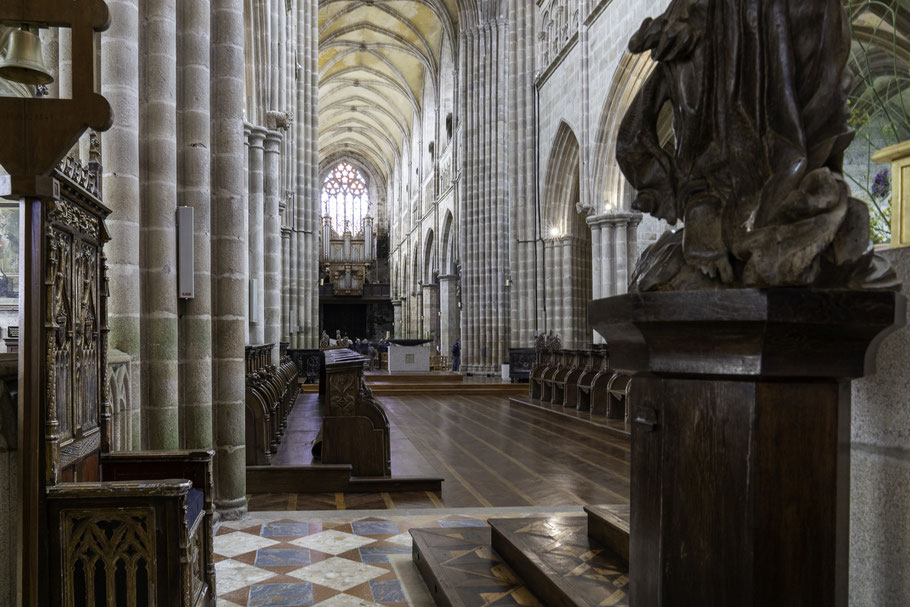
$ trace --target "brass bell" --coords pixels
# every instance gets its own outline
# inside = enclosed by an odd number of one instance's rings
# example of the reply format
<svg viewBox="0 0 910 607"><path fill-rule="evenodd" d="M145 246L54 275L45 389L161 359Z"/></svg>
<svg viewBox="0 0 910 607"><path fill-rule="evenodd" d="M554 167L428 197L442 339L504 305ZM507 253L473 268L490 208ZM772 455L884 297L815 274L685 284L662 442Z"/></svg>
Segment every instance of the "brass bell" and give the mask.
<svg viewBox="0 0 910 607"><path fill-rule="evenodd" d="M53 82L53 78L44 64L39 36L24 25L22 28L10 34L6 56L0 64L0 77L16 82L28 85L45 85Z"/></svg>

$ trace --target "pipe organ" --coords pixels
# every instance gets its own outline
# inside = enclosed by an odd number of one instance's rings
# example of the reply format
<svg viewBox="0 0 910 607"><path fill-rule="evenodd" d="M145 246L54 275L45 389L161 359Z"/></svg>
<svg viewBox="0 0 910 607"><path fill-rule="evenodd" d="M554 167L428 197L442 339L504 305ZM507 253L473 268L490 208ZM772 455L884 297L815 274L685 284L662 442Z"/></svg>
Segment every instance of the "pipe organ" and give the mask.
<svg viewBox="0 0 910 607"><path fill-rule="evenodd" d="M362 229L356 235L352 234L349 222L345 222L344 234L340 234L333 228L331 216L324 216L322 222L320 263L322 270L323 283L332 285L334 296L360 296L363 292L363 286L367 280L369 270L376 260L376 242L374 234L373 218L368 216L363 218Z"/></svg>

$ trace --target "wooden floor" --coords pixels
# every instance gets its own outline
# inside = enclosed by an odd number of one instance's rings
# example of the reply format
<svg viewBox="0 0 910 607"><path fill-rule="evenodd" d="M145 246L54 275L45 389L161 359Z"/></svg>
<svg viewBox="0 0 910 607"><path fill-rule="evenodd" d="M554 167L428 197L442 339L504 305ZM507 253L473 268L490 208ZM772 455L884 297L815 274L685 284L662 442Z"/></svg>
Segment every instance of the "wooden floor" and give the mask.
<svg viewBox="0 0 910 607"><path fill-rule="evenodd" d="M606 503L619 504L629 503L629 442L601 428L543 410L527 407L503 397L476 395L422 395L381 397L392 424L407 437L421 455L445 480L441 493L420 492L363 494L271 494L250 496L250 510L305 510L537 506L575 506ZM293 436L293 428L289 428L288 437Z"/></svg>

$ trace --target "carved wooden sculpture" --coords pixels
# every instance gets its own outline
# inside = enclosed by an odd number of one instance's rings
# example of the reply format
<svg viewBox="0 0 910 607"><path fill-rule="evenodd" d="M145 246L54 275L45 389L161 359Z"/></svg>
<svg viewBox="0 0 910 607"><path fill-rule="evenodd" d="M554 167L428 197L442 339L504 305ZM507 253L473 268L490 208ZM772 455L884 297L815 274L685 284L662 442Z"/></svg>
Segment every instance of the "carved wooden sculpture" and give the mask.
<svg viewBox="0 0 910 607"><path fill-rule="evenodd" d="M641 90L623 121L617 144L617 158L624 173L638 192L632 207L673 223L683 219L686 228L665 235L645 252L630 282L634 291L786 286L897 289L897 280L887 263L873 252L869 237L869 219L866 204L851 197L842 173L843 155L855 135L847 126L848 59L851 39L842 0L674 0L660 18L647 19L631 40L630 49L638 54L649 51L658 66ZM656 129L659 113L667 101L672 107L676 145L672 151L661 150Z"/></svg>
<svg viewBox="0 0 910 607"><path fill-rule="evenodd" d="M609 342L612 367L634 375L628 392L612 380L607 392L624 395L632 423L630 603L634 607L681 605L848 605L851 380L873 372L875 351L883 336L905 321L906 305L893 270L871 250L867 206L850 196L842 174L843 154L854 135L846 126L847 59L851 40L841 0L673 0L661 18L646 20L629 45L634 52L650 51L659 64L624 119L617 147L619 164L639 194L633 206L672 223L684 219L685 229L665 235L645 252L632 278L631 294L595 301L588 309L592 325ZM676 142L671 153L659 147L656 132L657 116L667 101L672 105Z"/></svg>

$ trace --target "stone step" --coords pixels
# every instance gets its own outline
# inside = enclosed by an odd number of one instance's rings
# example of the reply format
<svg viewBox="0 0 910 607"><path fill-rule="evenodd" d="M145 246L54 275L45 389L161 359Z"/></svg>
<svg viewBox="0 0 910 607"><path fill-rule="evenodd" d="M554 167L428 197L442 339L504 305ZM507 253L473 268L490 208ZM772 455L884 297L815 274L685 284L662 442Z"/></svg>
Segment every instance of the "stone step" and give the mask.
<svg viewBox="0 0 910 607"><path fill-rule="evenodd" d="M629 557L630 533L630 506L626 505L594 505L585 507L588 519L588 532L589 536L619 555L628 563Z"/></svg>
<svg viewBox="0 0 910 607"><path fill-rule="evenodd" d="M440 529L414 529L410 530L413 540L413 559L438 607L480 607L488 605L520 605L530 607L540 607L541 603L534 597L525 584L491 547L491 528L487 526Z"/></svg>
<svg viewBox="0 0 910 607"><path fill-rule="evenodd" d="M397 384L416 383L451 383L460 384L464 382L464 376L459 373L437 372L422 374L392 374L385 372L368 371L364 373L364 380L369 385L376 383L393 383Z"/></svg>
<svg viewBox="0 0 910 607"><path fill-rule="evenodd" d="M526 582L529 589L540 601L550 607L627 606L629 585L628 566L623 558L588 535L588 518L584 516L563 516L561 517L513 519L490 519L493 550Z"/></svg>

